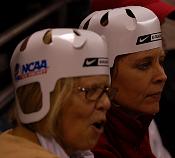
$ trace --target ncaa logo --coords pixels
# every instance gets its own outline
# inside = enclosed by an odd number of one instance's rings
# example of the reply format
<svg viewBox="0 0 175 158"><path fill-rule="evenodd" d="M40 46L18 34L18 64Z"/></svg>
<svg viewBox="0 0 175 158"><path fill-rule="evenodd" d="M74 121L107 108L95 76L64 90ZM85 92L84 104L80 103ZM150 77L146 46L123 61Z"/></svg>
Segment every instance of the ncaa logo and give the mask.
<svg viewBox="0 0 175 158"><path fill-rule="evenodd" d="M27 63L22 65L21 66L18 62L15 66L14 74L15 78L16 81L26 78L39 75L46 73L47 73L48 65L47 60L39 60L37 61L33 61L35 62Z"/></svg>

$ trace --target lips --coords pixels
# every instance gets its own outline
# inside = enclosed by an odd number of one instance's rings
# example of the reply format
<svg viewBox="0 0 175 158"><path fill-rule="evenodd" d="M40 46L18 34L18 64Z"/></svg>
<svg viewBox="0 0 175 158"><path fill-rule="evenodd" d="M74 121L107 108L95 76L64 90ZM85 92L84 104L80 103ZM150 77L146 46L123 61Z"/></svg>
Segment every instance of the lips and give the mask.
<svg viewBox="0 0 175 158"><path fill-rule="evenodd" d="M156 100L160 100L161 94L161 92L155 92L157 93L153 93L146 96L149 97L150 97Z"/></svg>
<svg viewBox="0 0 175 158"><path fill-rule="evenodd" d="M152 93L147 96L161 95L161 92L154 92L156 93Z"/></svg>
<svg viewBox="0 0 175 158"><path fill-rule="evenodd" d="M105 122L104 120L100 120L102 121L97 121L92 124L93 128L98 132L102 133L104 128Z"/></svg>

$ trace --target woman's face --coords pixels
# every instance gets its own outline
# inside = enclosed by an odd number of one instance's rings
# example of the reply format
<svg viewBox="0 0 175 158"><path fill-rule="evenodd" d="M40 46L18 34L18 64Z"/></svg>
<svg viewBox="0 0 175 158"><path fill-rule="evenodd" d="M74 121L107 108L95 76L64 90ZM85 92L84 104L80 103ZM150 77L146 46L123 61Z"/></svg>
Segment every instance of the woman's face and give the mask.
<svg viewBox="0 0 175 158"><path fill-rule="evenodd" d="M59 124L61 132L59 130L59 134L61 134L61 140L59 140L64 149L67 153L70 153L77 150L85 150L93 148L103 130L104 123L106 119L106 115L105 117L107 111L110 107L110 102L108 97L105 92L97 101L91 101L87 98L93 98L91 94L85 95L85 92L79 90L78 87L85 88L91 88L95 89L101 87L99 88L109 87L109 79L107 75L99 75L101 76L82 77L77 80L76 81L75 86L75 90L64 105L63 106L61 112L61 116L59 119ZM90 92L95 94L95 91Z"/></svg>
<svg viewBox="0 0 175 158"><path fill-rule="evenodd" d="M166 77L162 64L164 60L164 53L162 49L161 48L158 48L154 49L141 52L139 52L127 55L123 57L119 60L117 64L115 62L115 65L112 77L112 87L116 89L117 91L115 98L116 103L133 111L146 113L149 114L153 114L158 112L159 110L159 102L161 95L162 90L167 77Z"/></svg>

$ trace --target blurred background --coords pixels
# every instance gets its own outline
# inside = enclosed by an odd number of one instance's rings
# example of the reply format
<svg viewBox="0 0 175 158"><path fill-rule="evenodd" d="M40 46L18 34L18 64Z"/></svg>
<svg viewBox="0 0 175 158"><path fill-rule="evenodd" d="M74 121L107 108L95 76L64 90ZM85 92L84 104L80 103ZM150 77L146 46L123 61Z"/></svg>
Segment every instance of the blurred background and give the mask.
<svg viewBox="0 0 175 158"><path fill-rule="evenodd" d="M11 107L14 100L13 88L11 82L11 77L9 65L10 59L14 49L19 42L24 38L34 32L41 29L48 28L53 28L57 27L60 28L64 27L69 28L77 28L82 20L89 14L89 10L90 0L31 0L27 1L23 0L2 0L0 3L0 131L4 131L5 129L9 128L10 125L7 118L8 112Z"/></svg>

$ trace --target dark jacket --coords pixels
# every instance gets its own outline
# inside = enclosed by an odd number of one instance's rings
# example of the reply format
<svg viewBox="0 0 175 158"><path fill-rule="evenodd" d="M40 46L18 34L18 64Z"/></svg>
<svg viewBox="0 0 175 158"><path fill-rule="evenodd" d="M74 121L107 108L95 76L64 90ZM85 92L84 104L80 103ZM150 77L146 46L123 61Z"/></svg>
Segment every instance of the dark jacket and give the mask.
<svg viewBox="0 0 175 158"><path fill-rule="evenodd" d="M110 109L107 114L107 122L105 128L104 133L100 138L98 143L94 149L93 151L95 156L95 158L155 158L151 151L149 140L148 131L148 127L153 117L152 115L146 116L148 115L141 114L136 116L134 115L128 115L128 112L120 107L117 107L113 105Z"/></svg>

